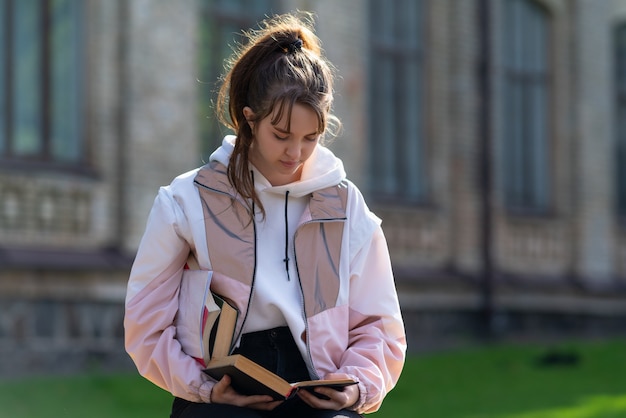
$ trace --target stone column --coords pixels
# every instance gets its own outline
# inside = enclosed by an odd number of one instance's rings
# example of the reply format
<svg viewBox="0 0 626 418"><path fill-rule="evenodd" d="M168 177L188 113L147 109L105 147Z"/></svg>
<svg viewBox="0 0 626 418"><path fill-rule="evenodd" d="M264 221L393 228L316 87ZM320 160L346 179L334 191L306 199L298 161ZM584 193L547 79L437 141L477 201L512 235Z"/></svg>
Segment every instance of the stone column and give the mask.
<svg viewBox="0 0 626 418"><path fill-rule="evenodd" d="M450 214L450 226L451 264L459 270L470 273L480 272L481 266L480 246L481 242L479 172L479 144L477 120L479 108L476 72L479 50L476 17L477 4L474 0L448 3L449 34L448 67L449 87L447 120L436 120L441 124L447 124L446 133L449 137L449 161L444 166L449 170L450 186L449 208Z"/></svg>
<svg viewBox="0 0 626 418"><path fill-rule="evenodd" d="M126 41L122 60L124 83L122 102L125 111L123 117L124 131L122 141L124 163L123 192L123 205L126 209L125 224L125 246L131 250L135 248L143 232L147 215L160 185L166 185L177 175L196 167L201 163L197 123L196 96L198 87L196 37L197 19L196 4L195 0L124 0L119 4L127 9L120 15L125 16Z"/></svg>
<svg viewBox="0 0 626 418"><path fill-rule="evenodd" d="M603 285L609 282L614 273L612 250L614 243L612 231L614 209L613 152L613 134L612 71L610 54L612 50L609 26L611 3L585 0L577 0L575 7L573 31L574 42L573 55L574 86L576 90L573 96L574 109L573 122L574 126L573 141L576 145L574 178L571 185L576 191L574 200L578 238L574 269L576 274L591 285Z"/></svg>

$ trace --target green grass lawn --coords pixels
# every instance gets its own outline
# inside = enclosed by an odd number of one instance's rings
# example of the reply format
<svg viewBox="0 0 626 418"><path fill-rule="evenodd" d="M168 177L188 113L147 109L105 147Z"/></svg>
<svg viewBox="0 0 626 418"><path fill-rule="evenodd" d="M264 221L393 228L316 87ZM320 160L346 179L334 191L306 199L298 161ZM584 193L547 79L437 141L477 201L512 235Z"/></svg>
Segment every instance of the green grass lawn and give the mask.
<svg viewBox="0 0 626 418"><path fill-rule="evenodd" d="M626 417L626 339L607 342L575 343L552 345L502 345L410 357L397 388L391 392L380 411L370 417L377 418L598 418ZM47 377L0 381L0 416L19 418L53 417L58 418L122 418L169 417L171 396L134 374L121 374L111 375L93 373L88 375L62 378ZM546 366L539 363L552 359Z"/></svg>
<svg viewBox="0 0 626 418"><path fill-rule="evenodd" d="M502 346L447 353L412 359L407 364L397 388L389 394L381 410L375 417L470 418L607 418L626 417L626 340L600 343L566 344L551 346ZM540 366L541 360L556 359L550 364Z"/></svg>

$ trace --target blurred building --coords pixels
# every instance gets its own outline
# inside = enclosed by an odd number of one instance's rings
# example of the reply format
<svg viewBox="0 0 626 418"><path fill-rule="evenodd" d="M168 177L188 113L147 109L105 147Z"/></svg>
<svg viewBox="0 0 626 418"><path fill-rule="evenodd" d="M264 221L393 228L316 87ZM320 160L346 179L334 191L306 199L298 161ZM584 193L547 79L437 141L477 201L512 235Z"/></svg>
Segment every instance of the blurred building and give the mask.
<svg viewBox="0 0 626 418"><path fill-rule="evenodd" d="M362 188L371 206L384 221L413 350L474 338L480 332L494 336L595 335L626 332L626 0L23 0L0 0L0 367L0 373L57 368L63 363L83 367L95 360L112 364L124 363L122 318L126 278L158 186L168 184L174 176L202 164L225 132L215 124L210 105L223 64L241 29L251 27L265 15L298 9L316 11L318 33L339 75L335 110L345 126L342 135L329 146L344 159L350 178Z"/></svg>

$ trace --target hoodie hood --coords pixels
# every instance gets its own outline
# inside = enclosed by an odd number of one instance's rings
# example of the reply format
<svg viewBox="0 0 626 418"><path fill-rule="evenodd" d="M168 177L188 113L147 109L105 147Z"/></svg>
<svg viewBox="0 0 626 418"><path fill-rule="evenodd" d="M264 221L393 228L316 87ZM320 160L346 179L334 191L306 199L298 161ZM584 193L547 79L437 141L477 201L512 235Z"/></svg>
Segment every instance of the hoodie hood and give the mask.
<svg viewBox="0 0 626 418"><path fill-rule="evenodd" d="M289 195L293 197L300 197L321 189L339 184L346 176L342 161L333 154L331 150L319 144L313 153L304 164L300 180L286 185L278 186L272 186L269 182L252 164L251 168L254 172L255 186L258 191L281 194L289 191ZM222 144L218 149L211 154L209 161L216 161L227 167L233 150L236 137L233 135L228 135L223 139Z"/></svg>

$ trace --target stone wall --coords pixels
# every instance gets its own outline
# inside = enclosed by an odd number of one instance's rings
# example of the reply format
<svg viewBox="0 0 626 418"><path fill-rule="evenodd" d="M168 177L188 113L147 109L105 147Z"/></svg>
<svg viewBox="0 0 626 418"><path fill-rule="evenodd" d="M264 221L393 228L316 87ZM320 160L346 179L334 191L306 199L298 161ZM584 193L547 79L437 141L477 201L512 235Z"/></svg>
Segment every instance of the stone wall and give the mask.
<svg viewBox="0 0 626 418"><path fill-rule="evenodd" d="M200 165L196 96L199 86L197 70L197 4L195 0L86 0L87 115L89 162L80 172L13 169L0 166L0 375L54 368L62 371L98 363L113 367L130 365L123 349L123 301L129 268L158 187L169 183L174 176ZM494 277L492 319L500 335L511 336L545 330L547 336L561 323L573 335L578 321L582 335L592 334L591 328L608 333L623 333L626 277L626 228L613 212L612 156L611 26L626 19L626 0L536 0L547 9L551 19L552 110L551 161L554 212L544 217L516 216L504 208L496 160L492 206ZM480 58L477 0L426 0L425 103L425 133L431 198L427 205L409 207L367 200L383 221L413 348L437 347L448 341L464 341L473 337L483 321L484 304L481 245L480 144L478 67ZM344 161L349 177L367 193L368 157L368 112L369 58L367 1L284 0L282 10L311 9L318 14L317 29L328 57L337 66L336 113L343 121L344 131L330 146ZM500 1L492 0L492 121L489 128L495 142L491 158L498 158L500 73L499 62Z"/></svg>
<svg viewBox="0 0 626 418"><path fill-rule="evenodd" d="M53 373L65 373L95 369L108 371L113 370L128 370L132 365L123 348L123 325L125 284L128 276L127 270L105 269L98 273L62 270L52 271L48 269L40 271L13 270L2 274L0 284L0 377Z"/></svg>
<svg viewBox="0 0 626 418"><path fill-rule="evenodd" d="M122 321L124 310L119 301L111 302L89 302L76 299L52 300L46 298L34 300L12 300L0 299L0 375L4 378L14 376L34 375L51 373L58 374L90 370L112 371L128 370L132 367L130 359L124 350Z"/></svg>

